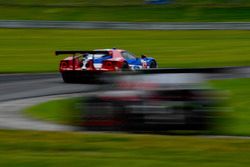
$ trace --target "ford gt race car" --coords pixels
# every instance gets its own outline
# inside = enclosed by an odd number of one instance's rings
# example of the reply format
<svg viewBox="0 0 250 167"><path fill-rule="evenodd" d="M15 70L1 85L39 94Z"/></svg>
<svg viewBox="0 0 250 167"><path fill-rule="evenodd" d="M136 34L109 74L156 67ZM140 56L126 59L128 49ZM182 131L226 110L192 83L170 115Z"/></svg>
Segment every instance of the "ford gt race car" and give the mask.
<svg viewBox="0 0 250 167"><path fill-rule="evenodd" d="M129 52L125 50L119 49L103 49L91 51L56 51L55 54L60 55L65 54L70 56L60 61L60 65L59 69L61 74L64 81L65 82L88 81L93 81L96 75L98 75L103 72L110 71L138 70L142 69L157 68L157 63L155 59L150 57L146 57L145 55L142 55L141 58L138 58Z"/></svg>

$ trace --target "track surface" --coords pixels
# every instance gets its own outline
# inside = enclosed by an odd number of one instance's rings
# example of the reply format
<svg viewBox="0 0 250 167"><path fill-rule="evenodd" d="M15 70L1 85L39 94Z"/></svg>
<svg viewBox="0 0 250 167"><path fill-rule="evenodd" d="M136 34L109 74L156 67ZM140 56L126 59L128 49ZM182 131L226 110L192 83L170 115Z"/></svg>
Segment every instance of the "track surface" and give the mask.
<svg viewBox="0 0 250 167"><path fill-rule="evenodd" d="M4 74L0 75L0 102L21 99L26 98L37 97L53 95L69 94L76 93L82 93L82 92L95 90L97 87L96 85L78 84L65 84L62 80L60 74L54 73L50 73L52 74Z"/></svg>
<svg viewBox="0 0 250 167"><path fill-rule="evenodd" d="M32 130L53 131L73 131L77 130L77 128L72 126L60 125L46 122L32 119L25 117L21 111L27 107L51 100L58 99L73 97L82 96L82 94L73 94L65 96L65 95L60 96L60 95L31 98L24 99L18 100L12 100L0 103L0 129L9 129L28 130Z"/></svg>
<svg viewBox="0 0 250 167"><path fill-rule="evenodd" d="M96 90L98 87L97 85L75 84L65 84L62 80L60 74L54 73L49 74L0 74L0 128L3 129L20 129L37 130L60 131L77 130L75 127L59 125L34 120L27 118L22 115L21 110L29 106L33 105L50 100L55 99L59 99L72 97L83 96L87 92Z"/></svg>
<svg viewBox="0 0 250 167"><path fill-rule="evenodd" d="M0 28L45 28L78 29L109 29L132 30L250 30L250 22L175 22L143 22L139 23L133 22L95 22L73 21L47 21L25 20L0 20Z"/></svg>

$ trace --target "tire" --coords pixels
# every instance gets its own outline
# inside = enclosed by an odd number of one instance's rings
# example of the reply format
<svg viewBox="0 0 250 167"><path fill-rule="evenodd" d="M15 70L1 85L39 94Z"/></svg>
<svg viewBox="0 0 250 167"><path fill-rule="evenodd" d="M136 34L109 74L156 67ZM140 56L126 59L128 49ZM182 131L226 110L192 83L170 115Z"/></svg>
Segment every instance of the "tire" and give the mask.
<svg viewBox="0 0 250 167"><path fill-rule="evenodd" d="M73 83L74 81L72 77L63 73L62 74L62 78L65 83Z"/></svg>
<svg viewBox="0 0 250 167"><path fill-rule="evenodd" d="M153 60L152 62L151 60L149 67L152 68L157 68L157 64L155 60Z"/></svg>
<svg viewBox="0 0 250 167"><path fill-rule="evenodd" d="M128 71L129 70L129 66L127 62L124 62L121 69L123 71Z"/></svg>

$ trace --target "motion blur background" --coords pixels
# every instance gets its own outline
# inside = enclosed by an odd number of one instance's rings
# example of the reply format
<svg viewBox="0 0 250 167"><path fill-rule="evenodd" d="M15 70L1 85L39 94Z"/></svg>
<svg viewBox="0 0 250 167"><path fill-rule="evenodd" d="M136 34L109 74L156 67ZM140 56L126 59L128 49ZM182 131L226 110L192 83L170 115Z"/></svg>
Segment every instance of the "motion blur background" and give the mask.
<svg viewBox="0 0 250 167"><path fill-rule="evenodd" d="M250 146L249 136L250 132L249 95L250 91L249 87L250 41L249 23L250 19L250 0L128 0L124 1L114 0L12 0L0 0L0 128L0 166L119 166L154 166L158 165L179 166L238 166L249 166ZM86 96L67 99L70 95L71 91L80 92L85 95L84 91L89 90L101 91L105 88L115 86L111 85L63 84L58 73L58 64L61 57L54 56L54 50L90 50L98 48L114 48L112 47L122 48L132 52L139 56L143 54L154 57L158 63L160 68L199 68L245 66L239 70L229 70L225 73L202 76L205 80L196 84L194 88L201 90L205 87L215 93L208 97L220 103L220 112L213 112L213 122L217 125L201 131L164 131L164 135L154 134L107 133L82 131L74 132L64 127L78 125L85 113L91 111ZM86 28L58 28L51 26L45 26L41 28L30 28L26 21L30 21L34 25L38 25L45 21L44 25L51 23L46 21L64 22L83 23L139 23L147 25L158 23L181 25L187 23L189 28L195 26L192 30L149 30L105 28L96 27ZM160 75L165 84L163 89L151 91L156 93L160 105L155 107L164 107L169 92L170 88L176 88L176 84L169 86L167 75ZM15 102L25 97L26 99L36 96L52 95L46 92L54 92L60 95L67 93L66 99L49 98L53 101L43 100L47 102L32 106L33 100ZM24 121L35 122L43 120L43 129L30 123L31 130L23 130ZM213 27L215 23L227 23L221 27L215 26L212 30L200 29L196 27L205 23ZM46 128L49 123L56 124L66 131L50 132ZM139 106L142 112L148 105L133 105L135 108ZM141 86L143 93L150 94L146 87ZM194 77L187 77L189 82L195 81ZM244 24L246 28L236 28L240 24ZM142 102L150 102L151 96ZM35 131L37 127L46 131ZM59 88L67 91L59 92ZM97 91L97 95L104 95ZM196 101L207 102L200 99ZM183 94L178 96L183 98ZM142 98L149 96L143 95Z"/></svg>

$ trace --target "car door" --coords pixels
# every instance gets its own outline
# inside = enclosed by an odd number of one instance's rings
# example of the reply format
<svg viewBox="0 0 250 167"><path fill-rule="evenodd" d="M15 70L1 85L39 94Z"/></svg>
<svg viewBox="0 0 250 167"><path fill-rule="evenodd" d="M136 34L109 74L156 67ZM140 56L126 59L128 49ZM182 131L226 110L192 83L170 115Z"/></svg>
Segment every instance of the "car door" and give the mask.
<svg viewBox="0 0 250 167"><path fill-rule="evenodd" d="M133 70L137 70L142 68L141 60L138 58L137 58L132 54L126 51L125 51L121 53L123 58L126 60L129 65L129 67Z"/></svg>

